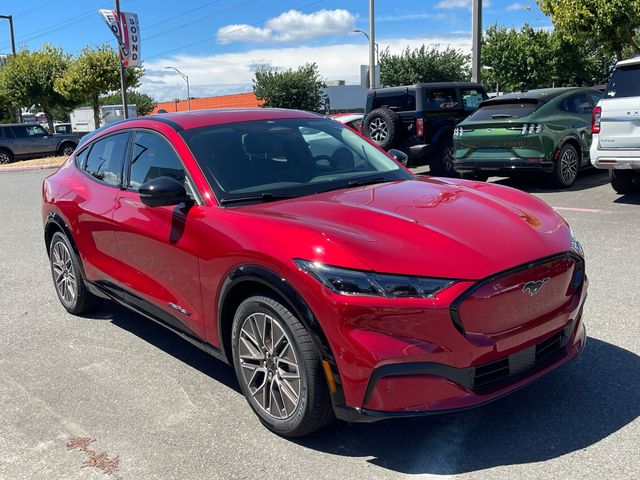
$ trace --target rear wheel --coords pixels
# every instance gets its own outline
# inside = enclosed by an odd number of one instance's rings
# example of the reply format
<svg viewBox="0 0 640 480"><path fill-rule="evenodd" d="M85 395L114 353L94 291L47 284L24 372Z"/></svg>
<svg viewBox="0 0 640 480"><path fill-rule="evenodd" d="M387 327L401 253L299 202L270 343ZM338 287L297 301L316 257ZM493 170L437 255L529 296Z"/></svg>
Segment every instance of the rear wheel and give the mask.
<svg viewBox="0 0 640 480"><path fill-rule="evenodd" d="M574 146L570 144L566 144L560 149L552 175L552 183L559 188L567 188L573 185L576 179L580 162L578 152Z"/></svg>
<svg viewBox="0 0 640 480"><path fill-rule="evenodd" d="M13 154L8 150L4 149L0 149L0 164L7 164L12 162L13 160Z"/></svg>
<svg viewBox="0 0 640 480"><path fill-rule="evenodd" d="M625 194L632 193L636 190L633 181L635 174L634 170L620 170L610 169L610 181L613 188L618 194Z"/></svg>
<svg viewBox="0 0 640 480"><path fill-rule="evenodd" d="M319 358L311 338L305 328L289 310L276 300L268 296L251 296L241 303L235 314L232 330L232 353L234 366L242 391L251 407L265 426L276 433L285 436L303 436L322 428L334 418Z"/></svg>
<svg viewBox="0 0 640 480"><path fill-rule="evenodd" d="M63 144L62 144L59 149L58 151L59 155L68 157L69 156L73 153L76 147L75 143L67 142Z"/></svg>
<svg viewBox="0 0 640 480"><path fill-rule="evenodd" d="M61 303L68 312L78 315L88 311L94 306L97 299L87 288L82 277L82 271L80 267L79 261L68 239L61 232L56 232L53 236L49 248L49 255L52 275L56 292Z"/></svg>
<svg viewBox="0 0 640 480"><path fill-rule="evenodd" d="M430 163L430 172L432 175L444 177L452 177L456 178L460 176L455 170L453 164L453 155L454 151L452 139L448 138L443 140L437 150L435 158Z"/></svg>

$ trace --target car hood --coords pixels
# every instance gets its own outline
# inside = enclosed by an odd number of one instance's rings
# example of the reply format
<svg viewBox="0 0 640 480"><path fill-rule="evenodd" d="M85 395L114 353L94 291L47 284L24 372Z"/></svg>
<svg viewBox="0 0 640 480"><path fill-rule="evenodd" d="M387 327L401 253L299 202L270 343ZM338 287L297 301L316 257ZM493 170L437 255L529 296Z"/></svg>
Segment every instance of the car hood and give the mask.
<svg viewBox="0 0 640 480"><path fill-rule="evenodd" d="M307 260L341 263L331 259L331 248L338 249L359 260L359 265L337 265L343 267L360 268L364 265L377 272L474 280L534 260L569 250L571 243L571 233L564 219L540 199L517 190L494 184L416 176L416 179L342 190L246 207L245 213L297 225L306 230L310 229L321 235L326 244L331 246L323 256Z"/></svg>

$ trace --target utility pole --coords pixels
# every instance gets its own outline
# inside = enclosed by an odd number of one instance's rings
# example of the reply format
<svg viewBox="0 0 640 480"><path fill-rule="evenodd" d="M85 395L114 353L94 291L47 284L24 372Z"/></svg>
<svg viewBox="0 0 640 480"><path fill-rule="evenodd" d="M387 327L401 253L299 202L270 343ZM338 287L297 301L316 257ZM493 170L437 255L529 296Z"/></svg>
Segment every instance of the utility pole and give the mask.
<svg viewBox="0 0 640 480"><path fill-rule="evenodd" d="M16 54L15 42L13 24L13 20L11 15L6 16L4 15L0 15L0 19L6 19L9 21L11 41L12 53L14 57Z"/></svg>
<svg viewBox="0 0 640 480"><path fill-rule="evenodd" d="M123 24L120 13L120 9L119 0L115 0L115 6L117 21L119 28L119 37L118 41L119 47L119 55L120 77L121 89L123 112L124 118L128 120L128 110L126 90L127 87L126 82L125 73L125 69L124 65L122 61L123 55Z"/></svg>
<svg viewBox="0 0 640 480"><path fill-rule="evenodd" d="M376 88L376 84L375 65L376 61L375 50L375 31L374 8L374 0L369 0L369 8L370 12L369 25L369 85L370 89Z"/></svg>
<svg viewBox="0 0 640 480"><path fill-rule="evenodd" d="M481 50L482 28L482 0L473 0L472 15L472 82L481 83Z"/></svg>

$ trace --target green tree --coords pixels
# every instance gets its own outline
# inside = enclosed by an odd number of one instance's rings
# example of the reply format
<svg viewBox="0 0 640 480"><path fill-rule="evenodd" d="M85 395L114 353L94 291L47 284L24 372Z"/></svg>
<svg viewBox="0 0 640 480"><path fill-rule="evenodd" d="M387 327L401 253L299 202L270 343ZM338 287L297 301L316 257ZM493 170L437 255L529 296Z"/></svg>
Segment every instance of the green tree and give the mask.
<svg viewBox="0 0 640 480"><path fill-rule="evenodd" d="M399 55L391 54L388 48L380 53L381 84L385 86L409 85L418 83L429 82L464 81L470 79L470 56L459 51L449 47L442 51L437 46L428 48L424 45L411 51L408 47Z"/></svg>
<svg viewBox="0 0 640 480"><path fill-rule="evenodd" d="M129 104L135 104L139 116L147 115L151 113L157 104L156 100L147 94L135 91L127 91L127 100ZM100 105L118 105L122 103L121 93L117 92L104 96L99 99Z"/></svg>
<svg viewBox="0 0 640 480"><path fill-rule="evenodd" d="M640 48L637 38L637 31L640 26L640 1L636 0L536 0L541 10L551 18L555 26L566 39L575 42L585 41L589 43L593 42L602 48L606 54L614 54L619 61L627 55L640 53Z"/></svg>
<svg viewBox="0 0 640 480"><path fill-rule="evenodd" d="M7 58L5 65L0 70L0 93L7 105L20 105L40 110L46 114L50 129L53 129L53 109L73 103L68 97L55 90L54 86L56 81L62 78L69 66L70 57L59 48L46 45L37 51L22 50L14 56Z"/></svg>
<svg viewBox="0 0 640 480"><path fill-rule="evenodd" d="M74 59L64 75L55 82L56 91L67 97L89 102L93 108L96 127L101 124L99 109L99 100L100 96L119 89L120 85L119 68L119 58L117 53L107 45L103 45L96 48L86 47L82 50L78 57ZM126 68L126 75L127 85L134 88L138 86L140 77L144 74L142 69Z"/></svg>
<svg viewBox="0 0 640 480"><path fill-rule="evenodd" d="M283 71L264 68L256 71L253 81L253 91L257 98L263 101L263 107L285 108L312 111L319 111L323 104L323 89L326 85L320 77L316 63L311 63L300 67L295 70L290 69Z"/></svg>
<svg viewBox="0 0 640 480"><path fill-rule="evenodd" d="M483 77L488 85L497 87L503 91L511 91L558 86L584 86L605 82L608 73L611 59L603 56L594 48L590 48L588 44L569 41L557 32L534 29L526 23L520 30L499 27L495 24L488 28L483 39Z"/></svg>

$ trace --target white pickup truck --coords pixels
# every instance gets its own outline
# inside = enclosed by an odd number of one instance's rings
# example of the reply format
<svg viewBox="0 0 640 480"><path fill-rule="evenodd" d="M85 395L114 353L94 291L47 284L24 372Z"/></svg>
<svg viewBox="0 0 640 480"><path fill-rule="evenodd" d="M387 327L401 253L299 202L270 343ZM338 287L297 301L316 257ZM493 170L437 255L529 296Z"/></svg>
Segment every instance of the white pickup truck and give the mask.
<svg viewBox="0 0 640 480"><path fill-rule="evenodd" d="M611 183L615 191L621 194L631 193L635 191L640 191L640 163L640 56L627 60L618 62L606 89L605 96L594 109L592 115L592 126L593 138L590 152L591 162L597 168L609 170Z"/></svg>

